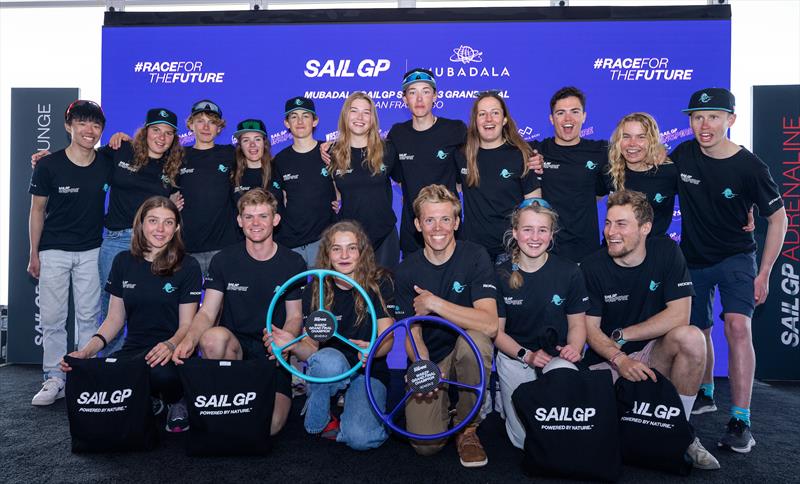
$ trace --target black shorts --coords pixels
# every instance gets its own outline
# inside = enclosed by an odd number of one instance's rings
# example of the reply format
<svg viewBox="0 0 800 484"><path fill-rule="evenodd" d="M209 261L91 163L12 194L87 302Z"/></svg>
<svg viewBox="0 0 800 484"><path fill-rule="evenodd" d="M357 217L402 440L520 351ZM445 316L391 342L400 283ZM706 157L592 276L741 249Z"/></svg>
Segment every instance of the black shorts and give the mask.
<svg viewBox="0 0 800 484"><path fill-rule="evenodd" d="M242 360L248 360L262 358L268 358L269 354L264 346L262 341L247 337L236 336L242 349ZM277 367L275 372L276 386L276 392L285 395L291 399L292 395L291 380L291 373L279 363L275 362Z"/></svg>

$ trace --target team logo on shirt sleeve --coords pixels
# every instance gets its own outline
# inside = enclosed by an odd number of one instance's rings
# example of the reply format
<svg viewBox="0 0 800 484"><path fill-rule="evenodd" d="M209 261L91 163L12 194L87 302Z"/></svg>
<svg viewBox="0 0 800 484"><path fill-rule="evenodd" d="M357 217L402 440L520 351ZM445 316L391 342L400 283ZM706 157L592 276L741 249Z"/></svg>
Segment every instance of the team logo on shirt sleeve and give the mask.
<svg viewBox="0 0 800 484"><path fill-rule="evenodd" d="M168 282L161 288L164 292L169 294L175 292L178 288L170 283Z"/></svg>

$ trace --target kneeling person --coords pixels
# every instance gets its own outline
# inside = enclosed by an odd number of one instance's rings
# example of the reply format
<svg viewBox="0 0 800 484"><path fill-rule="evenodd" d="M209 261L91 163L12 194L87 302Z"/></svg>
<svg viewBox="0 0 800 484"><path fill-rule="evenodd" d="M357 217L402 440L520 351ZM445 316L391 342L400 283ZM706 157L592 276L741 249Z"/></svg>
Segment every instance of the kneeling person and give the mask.
<svg viewBox="0 0 800 484"><path fill-rule="evenodd" d="M615 379L620 376L631 381L655 380L654 368L669 379L677 389L687 418L691 415L696 390L702 377L706 355L702 332L689 324L691 301L694 292L685 261L676 244L669 239L661 237L646 238L652 228L653 210L646 197L640 192L622 190L609 195L604 233L608 247L586 258L581 266L590 300L590 308L587 312L587 338L590 348L585 359L592 369L612 368ZM719 469L719 462L695 439L687 450L697 469Z"/></svg>
<svg viewBox="0 0 800 484"><path fill-rule="evenodd" d="M397 316L437 315L464 329L475 343L480 352L486 375L490 375L493 350L491 339L497 334L498 322L494 271L487 252L483 247L468 241L456 241L454 234L459 225L460 206L459 199L443 185L429 185L421 190L413 203L416 229L423 234L424 249L411 254L398 266L396 280ZM439 365L443 378L452 378L454 373L460 382L473 385L479 383L479 370L473 351L467 342L452 331L437 327L413 326L412 333L420 356ZM410 399L406 407L407 430L418 434L432 434L447 431L449 416L449 399L447 390L435 392L432 397L419 395ZM456 438L461 463L466 467L478 467L488 464L488 459L476 434L481 418L477 416ZM454 424L462 422L476 403L475 392L460 389ZM446 439L427 441L411 441L411 445L419 455L433 455L444 447Z"/></svg>
<svg viewBox="0 0 800 484"><path fill-rule="evenodd" d="M188 333L178 345L173 360L178 364L193 354L198 345L203 358L236 360L262 358L267 358L268 354L262 342L265 315L277 287L296 274L305 271L306 267L301 256L274 242L272 238L273 229L280 223L275 196L260 187L245 193L238 202L238 222L244 233L245 241L225 248L213 257L205 283L206 290L202 306L193 320ZM272 323L295 335L299 334L301 319L300 288L293 288L286 293L284 305L277 305ZM276 372L276 397L270 433L276 434L285 424L291 405L291 378L286 370L279 368ZM213 326L221 310L220 326Z"/></svg>
<svg viewBox="0 0 800 484"><path fill-rule="evenodd" d="M366 390L364 369L360 368L352 377L329 383L309 383L304 426L307 432L344 443L356 450L365 450L379 447L389 437L383 424L371 407ZM343 280L329 277L324 280L324 308L337 318L336 331L350 341L350 345L335 337L320 343L307 336L289 349L299 359L308 361L308 376L327 378L343 374L363 360L353 346L368 348L371 337L371 322L366 303L360 293ZM392 325L392 316L388 309L393 303L393 286L388 273L377 265L369 237L357 222L347 220L332 225L323 232L316 264L317 268L337 271L355 280L367 293L375 310L379 335ZM377 405L385 412L389 374L385 356L392 347L393 339L390 334L375 352L370 383ZM304 289L303 300L305 318L313 318L319 308L320 292L319 283L316 279ZM331 398L344 389L344 408L340 420L330 410ZM272 338L281 347L295 338L291 333L274 327ZM267 343L273 342L268 336Z"/></svg>

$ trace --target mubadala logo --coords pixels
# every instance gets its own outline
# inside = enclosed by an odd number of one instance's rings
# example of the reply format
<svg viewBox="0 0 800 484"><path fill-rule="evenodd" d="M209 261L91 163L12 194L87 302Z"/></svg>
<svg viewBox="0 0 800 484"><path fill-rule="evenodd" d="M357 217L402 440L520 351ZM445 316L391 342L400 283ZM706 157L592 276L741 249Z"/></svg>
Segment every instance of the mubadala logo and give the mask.
<svg viewBox="0 0 800 484"><path fill-rule="evenodd" d="M450 61L453 62L465 64L482 62L482 58L483 52L477 50L467 45L461 45L453 50L453 53L450 57Z"/></svg>
<svg viewBox="0 0 800 484"><path fill-rule="evenodd" d="M194 405L197 408L206 408L210 407L217 408L222 408L234 406L245 406L257 398L257 394L254 392L248 392L246 393L236 393L231 400L230 395L226 394L211 395L207 396L203 395L199 395L195 398Z"/></svg>
<svg viewBox="0 0 800 484"><path fill-rule="evenodd" d="M232 291L247 292L249 287L250 286L242 286L238 283L228 283L227 285L227 289L228 291Z"/></svg>
<svg viewBox="0 0 800 484"><path fill-rule="evenodd" d="M701 181L696 179L691 175L683 173L680 173L681 181L685 183L689 183L694 185L698 185L702 182Z"/></svg>
<svg viewBox="0 0 800 484"><path fill-rule="evenodd" d="M452 49L452 53L448 60L452 63L461 64L462 67L445 66L431 67L430 68L436 78L449 77L465 77L469 78L484 77L510 77L510 73L507 66L465 66L468 64L484 64L483 56L484 52L471 46L462 44Z"/></svg>
<svg viewBox="0 0 800 484"><path fill-rule="evenodd" d="M504 297L504 303L507 305L520 306L522 305L524 300L522 299L514 299L511 297Z"/></svg>
<svg viewBox="0 0 800 484"><path fill-rule="evenodd" d="M81 392L76 403L82 405L100 405L117 404L123 402L133 394L132 389L126 388L127 389L116 390L110 393L105 391L101 392Z"/></svg>
<svg viewBox="0 0 800 484"><path fill-rule="evenodd" d="M63 187L58 187L58 193L61 194L79 193L79 188L77 187L74 188L70 186L65 186Z"/></svg>
<svg viewBox="0 0 800 484"><path fill-rule="evenodd" d="M323 60L313 59L309 59L305 65L304 75L309 78L319 78L328 77L333 78L362 77L376 77L382 73L388 71L392 65L390 59L364 59L358 62L355 72L351 70L352 59L329 59Z"/></svg>
<svg viewBox="0 0 800 484"><path fill-rule="evenodd" d="M604 300L606 303L621 302L627 302L629 297L629 295L619 295L616 293L609 295L604 295Z"/></svg>
<svg viewBox="0 0 800 484"><path fill-rule="evenodd" d="M136 284L132 284L127 281L128 280L124 280L123 279L122 284L123 289L134 289L136 286Z"/></svg>
<svg viewBox="0 0 800 484"><path fill-rule="evenodd" d="M414 160L414 156L416 155L404 153L400 153L398 156L400 161L410 161Z"/></svg>
<svg viewBox="0 0 800 484"><path fill-rule="evenodd" d="M584 408L580 407L573 408L567 407L556 407L548 408L540 407L535 410L534 417L537 421L544 422L558 421L561 422L586 422L591 418L596 415L596 409L591 407Z"/></svg>

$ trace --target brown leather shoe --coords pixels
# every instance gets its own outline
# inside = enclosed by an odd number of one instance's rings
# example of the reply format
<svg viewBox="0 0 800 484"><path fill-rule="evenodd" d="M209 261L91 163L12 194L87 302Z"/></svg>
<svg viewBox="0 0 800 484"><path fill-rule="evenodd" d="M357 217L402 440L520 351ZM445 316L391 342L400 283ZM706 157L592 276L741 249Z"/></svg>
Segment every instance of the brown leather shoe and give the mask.
<svg viewBox="0 0 800 484"><path fill-rule="evenodd" d="M476 433L476 427L469 427L456 436L456 442L461 464L465 467L480 467L485 466L488 462L488 458Z"/></svg>

